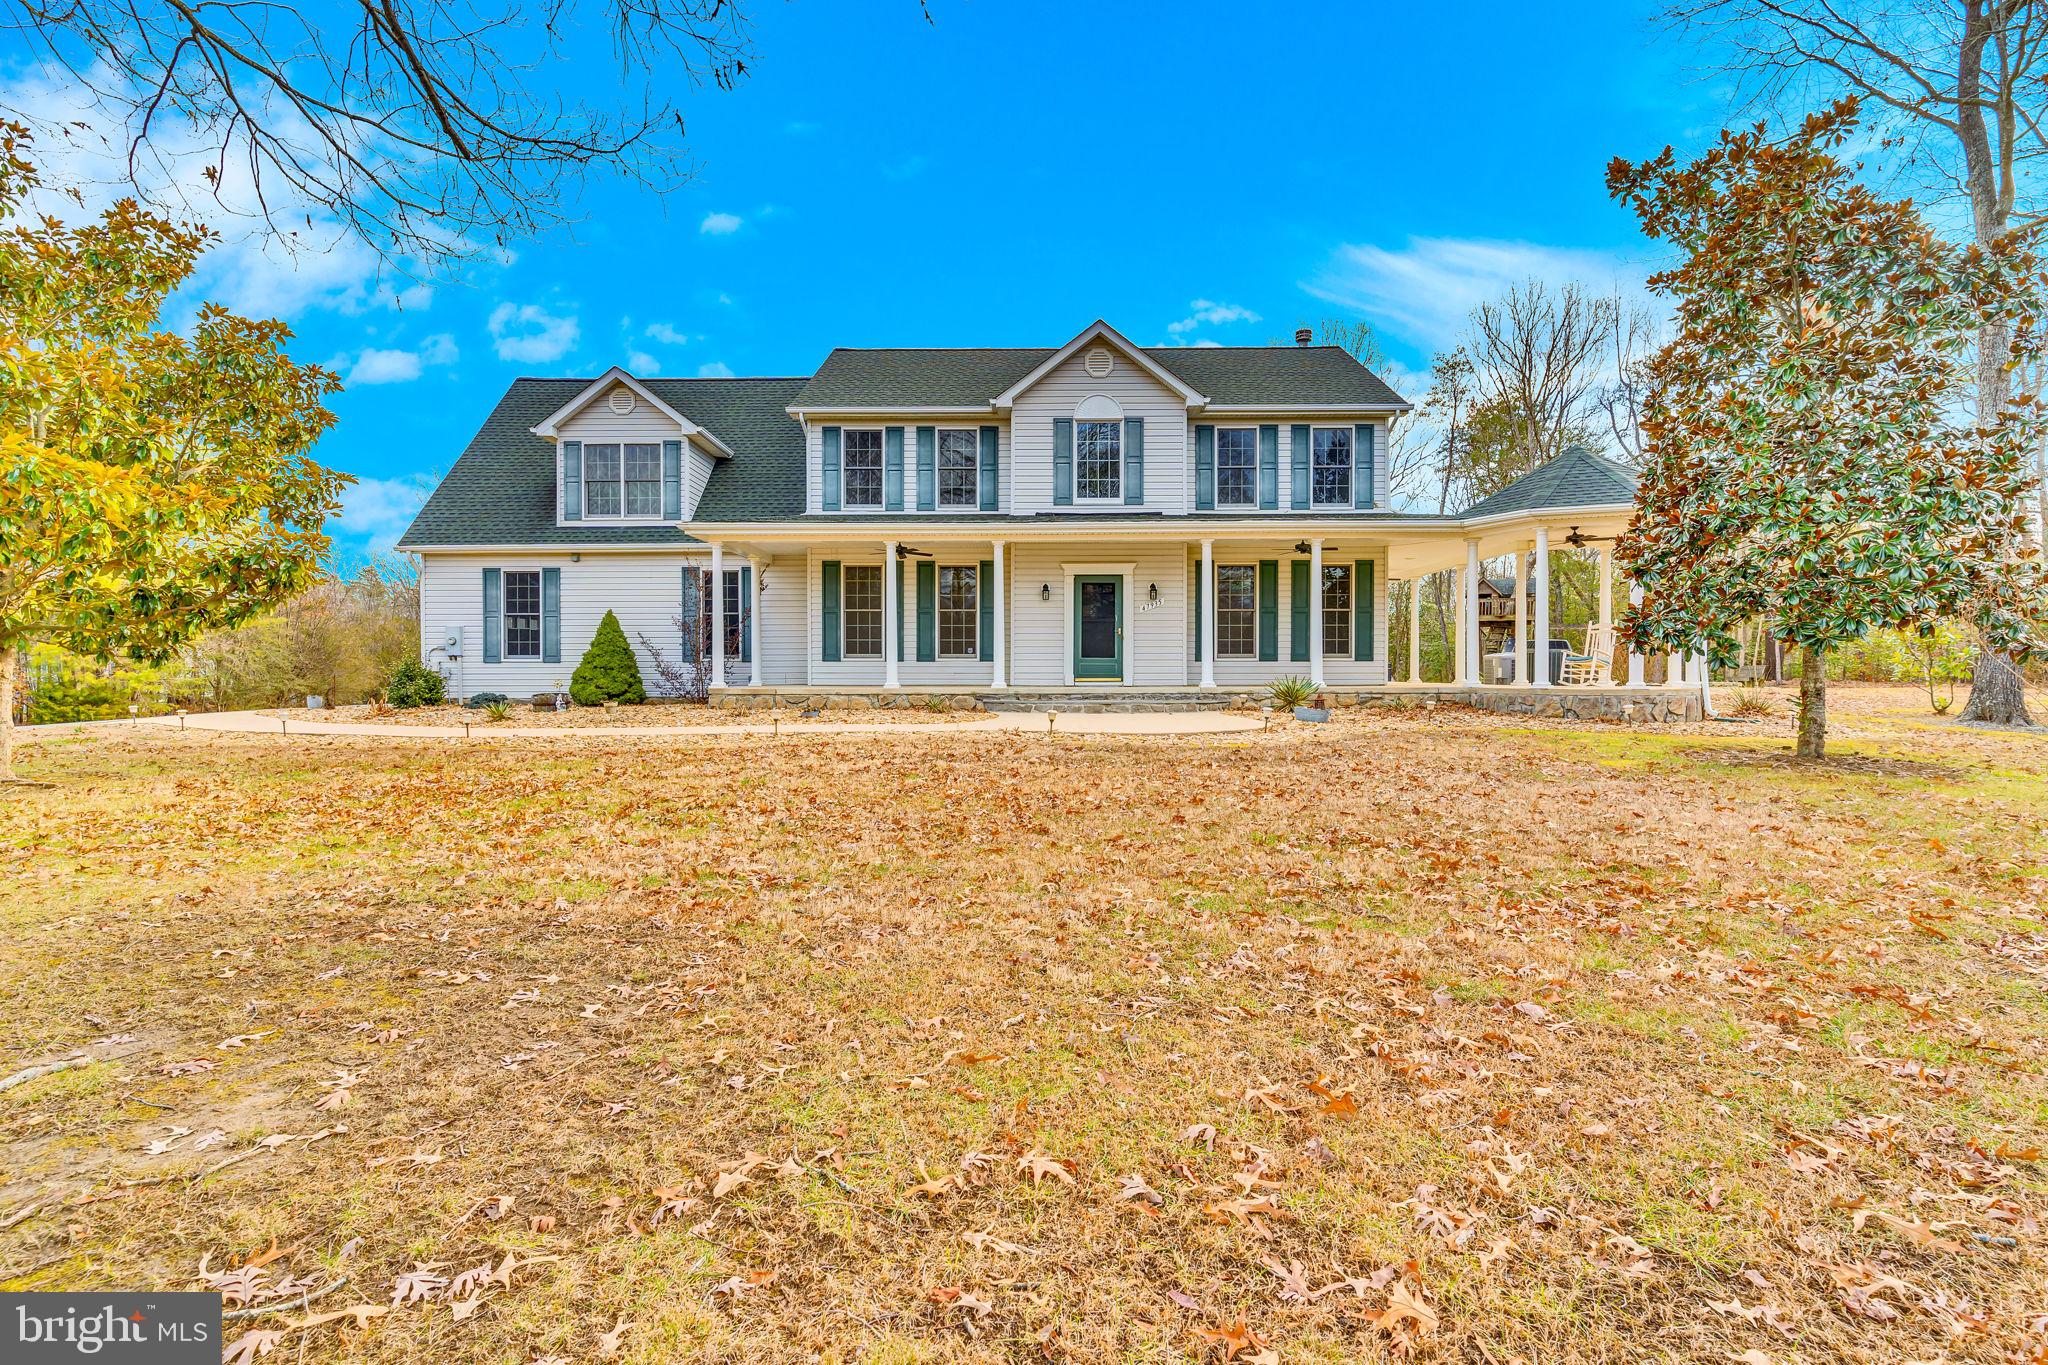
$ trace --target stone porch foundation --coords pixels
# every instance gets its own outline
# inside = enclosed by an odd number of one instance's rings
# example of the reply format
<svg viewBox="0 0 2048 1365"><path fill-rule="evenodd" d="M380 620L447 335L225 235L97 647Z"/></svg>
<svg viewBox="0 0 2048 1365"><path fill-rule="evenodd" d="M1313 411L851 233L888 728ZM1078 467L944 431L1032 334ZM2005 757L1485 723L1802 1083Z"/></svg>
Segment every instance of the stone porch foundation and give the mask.
<svg viewBox="0 0 2048 1365"><path fill-rule="evenodd" d="M849 711L867 710L1133 712L1241 709L1256 710L1267 701L1264 688L1073 688L978 690L953 687L905 687L893 690L838 687L768 686L726 688L711 695L711 706L739 711L775 709ZM1661 687L1535 688L1396 685L1353 688L1326 688L1323 695L1332 706L1406 708L1461 705L1499 713L1575 720L1641 723L1683 723L1704 719L1699 690Z"/></svg>

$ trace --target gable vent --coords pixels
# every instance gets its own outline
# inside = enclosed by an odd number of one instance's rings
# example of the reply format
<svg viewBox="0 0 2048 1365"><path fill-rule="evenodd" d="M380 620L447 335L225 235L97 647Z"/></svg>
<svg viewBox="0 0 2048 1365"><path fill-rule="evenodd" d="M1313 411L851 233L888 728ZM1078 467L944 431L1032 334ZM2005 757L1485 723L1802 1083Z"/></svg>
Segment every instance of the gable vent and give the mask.
<svg viewBox="0 0 2048 1365"><path fill-rule="evenodd" d="M1085 357L1084 364L1086 371L1091 377L1099 379L1107 377L1113 370L1113 356L1108 348L1097 346L1089 350Z"/></svg>
<svg viewBox="0 0 2048 1365"><path fill-rule="evenodd" d="M635 395L628 388L618 387L611 392L608 402L611 412L622 416L631 414L636 407Z"/></svg>

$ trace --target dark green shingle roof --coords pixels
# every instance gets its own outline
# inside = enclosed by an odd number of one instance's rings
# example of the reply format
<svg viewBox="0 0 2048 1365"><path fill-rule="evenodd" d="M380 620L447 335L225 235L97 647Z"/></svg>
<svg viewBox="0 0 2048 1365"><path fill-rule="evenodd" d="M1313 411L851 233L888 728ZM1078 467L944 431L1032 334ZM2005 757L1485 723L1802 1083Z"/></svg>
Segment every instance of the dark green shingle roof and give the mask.
<svg viewBox="0 0 2048 1365"><path fill-rule="evenodd" d="M1637 490L1636 475L1626 467L1575 445L1460 513L1461 518L1482 517L1544 508L1633 503Z"/></svg>
<svg viewBox="0 0 2048 1365"><path fill-rule="evenodd" d="M975 408L986 405L1053 355L1058 348L870 349L836 348L791 404L802 409L913 407ZM1283 404L1384 406L1405 404L1398 394L1343 350L1334 346L1144 348L1144 354L1214 403L1229 405Z"/></svg>
<svg viewBox="0 0 2048 1365"><path fill-rule="evenodd" d="M694 541L673 527L557 526L555 518L555 446L530 430L588 388L593 379L516 379L398 543L400 548L505 545L684 545ZM804 378L759 379L652 379L642 381L656 396L733 449L735 458L719 460L696 513L702 519L763 520L799 515L804 507L804 454L800 426L785 412Z"/></svg>

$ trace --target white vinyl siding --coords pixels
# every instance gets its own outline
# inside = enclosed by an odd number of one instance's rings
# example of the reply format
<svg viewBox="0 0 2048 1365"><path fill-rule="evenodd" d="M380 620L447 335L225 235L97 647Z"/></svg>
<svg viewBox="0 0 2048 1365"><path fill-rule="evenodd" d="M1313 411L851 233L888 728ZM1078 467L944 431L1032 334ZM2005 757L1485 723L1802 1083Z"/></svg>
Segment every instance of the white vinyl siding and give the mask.
<svg viewBox="0 0 2048 1365"><path fill-rule="evenodd" d="M1115 365L1109 376L1097 380L1085 371L1086 346L1018 396L1010 418L1012 499L1005 510L1025 514L1053 512L1053 420L1072 419L1081 400L1098 393L1117 402L1126 417L1144 420L1144 511L1180 514L1192 507L1188 413L1183 399L1139 366L1131 357L1111 346ZM1075 499L1072 508L1062 507L1058 511L1091 511L1113 516L1126 509L1120 501L1089 502L1080 495L1078 438Z"/></svg>
<svg viewBox="0 0 2048 1365"><path fill-rule="evenodd" d="M1217 511L1242 511L1247 509L1225 503L1222 496L1221 456L1222 432L1232 426L1277 426L1277 513L1301 515L1293 506L1293 431L1298 424L1311 427L1356 426L1356 421L1321 413L1279 414L1242 417L1232 414L1195 414L1188 419L1184 464L1188 507L1193 510L1195 494L1195 459L1193 425L1214 424L1218 431L1218 484ZM1388 423L1381 417L1367 421L1374 429L1374 510L1386 511L1388 494L1387 469ZM1321 516L1350 508L1349 500L1341 506L1334 504L1311 505L1310 511ZM1148 453L1147 469L1148 485L1154 469ZM1148 447L1152 435L1148 425Z"/></svg>
<svg viewBox="0 0 2048 1365"><path fill-rule="evenodd" d="M1295 554L1292 540L1216 546L1216 565L1277 561L1277 660L1261 661L1254 657L1232 657L1219 651L1214 667L1218 685L1228 687L1260 686L1282 676L1309 676L1311 662L1292 658L1293 580L1292 560L1309 558ZM1338 542L1339 549L1325 551L1325 571L1340 565L1350 571L1357 560L1374 563L1373 604L1375 660L1356 661L1347 635L1341 655L1330 636L1325 641L1324 676L1327 685L1341 687L1386 683L1387 679L1388 584L1385 546ZM1183 597L1182 616L1186 633L1186 679L1190 685L1200 680L1202 665L1194 658L1195 623ZM1191 551L1183 573L1191 586L1200 570L1199 545Z"/></svg>
<svg viewBox="0 0 2048 1365"><path fill-rule="evenodd" d="M651 481L651 486L638 494L645 512L628 516L627 500L633 495L616 481L621 470L615 468L613 476L617 511L594 513L586 487L582 521L571 525L593 522L601 524L660 521L660 455L662 442L682 438L681 428L653 406L636 397L633 411L623 415L610 411L609 394L624 386L616 386L595 396L584 408L559 423L557 453L557 519L562 515L559 441L577 441L585 448L585 479L589 481L589 447L609 447L620 452L616 460L621 467L627 462L626 447L646 447L651 454ZM699 456L707 467L693 476L686 470L683 513L688 518L708 473L709 457Z"/></svg>
<svg viewBox="0 0 2048 1365"><path fill-rule="evenodd" d="M809 418L806 428L807 476L806 509L809 514L823 514L823 428L836 425L842 432L842 512L875 512L881 508L848 505L845 495L845 433L850 430L902 426L905 446L903 517L939 518L979 511L980 485L979 455L982 425L997 427L997 510L1009 510L1010 453L1001 418L996 415L970 421L961 417L908 412L899 415L861 416L857 419L835 420L822 415ZM940 474L935 510L920 512L917 507L917 430L921 425L938 428L938 451L942 454L947 431L971 433L972 440L962 443L973 450L977 465L971 477L974 499L972 504L949 505L944 499L945 482ZM935 461L943 469L943 459L935 454Z"/></svg>

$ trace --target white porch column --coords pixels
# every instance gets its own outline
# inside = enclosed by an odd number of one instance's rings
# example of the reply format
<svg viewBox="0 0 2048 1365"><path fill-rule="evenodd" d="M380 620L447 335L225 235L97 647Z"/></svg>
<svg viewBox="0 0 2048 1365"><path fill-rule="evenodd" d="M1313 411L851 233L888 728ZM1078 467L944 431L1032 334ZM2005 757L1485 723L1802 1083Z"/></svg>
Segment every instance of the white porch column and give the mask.
<svg viewBox="0 0 2048 1365"><path fill-rule="evenodd" d="M1532 657L1527 618L1526 594L1528 586L1526 581L1527 549L1526 545L1517 545L1514 554L1515 564L1513 578L1516 654L1513 682L1518 686L1530 686L1533 675L1529 661Z"/></svg>
<svg viewBox="0 0 2048 1365"><path fill-rule="evenodd" d="M1448 569L1452 610L1453 639L1451 643L1452 653L1449 663L1449 682L1455 685L1464 683L1466 670L1464 647L1465 643L1464 626L1465 605L1463 587L1463 569L1456 567Z"/></svg>
<svg viewBox="0 0 2048 1365"><path fill-rule="evenodd" d="M1664 655L1666 674L1665 686L1680 687L1685 686L1683 656L1676 652L1668 652Z"/></svg>
<svg viewBox="0 0 2048 1365"><path fill-rule="evenodd" d="M1464 685L1476 685L1480 677L1480 640L1478 588L1480 573L1479 543L1477 539L1467 539L1467 560L1462 583L1461 647L1462 655L1459 682Z"/></svg>
<svg viewBox="0 0 2048 1365"><path fill-rule="evenodd" d="M991 651L993 660L991 686L995 689L1007 688L1005 647L1006 639L1006 605L1004 543L996 540L992 545L992 584L986 586L985 590L992 592L992 632Z"/></svg>
<svg viewBox="0 0 2048 1365"><path fill-rule="evenodd" d="M727 684L725 669L725 625L723 617L723 590L724 574L722 544L714 542L711 547L711 584L712 670L709 686L723 689Z"/></svg>
<svg viewBox="0 0 2048 1365"><path fill-rule="evenodd" d="M1628 657L1630 686L1639 687L1646 685L1648 666L1648 656L1640 652L1632 650ZM1632 606L1640 604L1644 595L1641 588L1638 584L1631 582L1628 589L1628 600Z"/></svg>
<svg viewBox="0 0 2048 1365"><path fill-rule="evenodd" d="M1534 631L1537 654L1531 669L1532 685L1539 687L1551 686L1549 663L1550 593L1550 548L1548 527L1538 526L1536 530L1535 564Z"/></svg>
<svg viewBox="0 0 2048 1365"><path fill-rule="evenodd" d="M900 687L897 609L898 580L899 568L896 555L897 543L892 540L883 543L883 630L884 688L893 689Z"/></svg>
<svg viewBox="0 0 2048 1365"><path fill-rule="evenodd" d="M1309 593L1311 685L1319 689L1325 685L1324 664L1324 623L1322 607L1323 562L1322 557L1323 542L1321 538L1311 539L1311 578Z"/></svg>
<svg viewBox="0 0 2048 1365"><path fill-rule="evenodd" d="M1409 579L1408 683L1414 686L1419 680L1420 629L1420 609L1422 598L1422 580L1420 575Z"/></svg>
<svg viewBox="0 0 2048 1365"><path fill-rule="evenodd" d="M762 672L763 640L760 624L765 561L750 555L751 581L750 599L747 605L747 622L751 635L749 686L762 687Z"/></svg>
<svg viewBox="0 0 2048 1365"><path fill-rule="evenodd" d="M1598 568L1598 610L1597 623L1605 639L1610 659L1606 677L1601 680L1611 686L1613 682L1612 654L1615 641L1613 637L1613 573L1612 546L1602 542L1596 549Z"/></svg>
<svg viewBox="0 0 2048 1365"><path fill-rule="evenodd" d="M1216 579L1213 570L1213 540L1204 538L1201 542L1201 610L1198 625L1201 649L1201 688L1212 688L1216 687L1215 666L1216 641L1215 622Z"/></svg>

